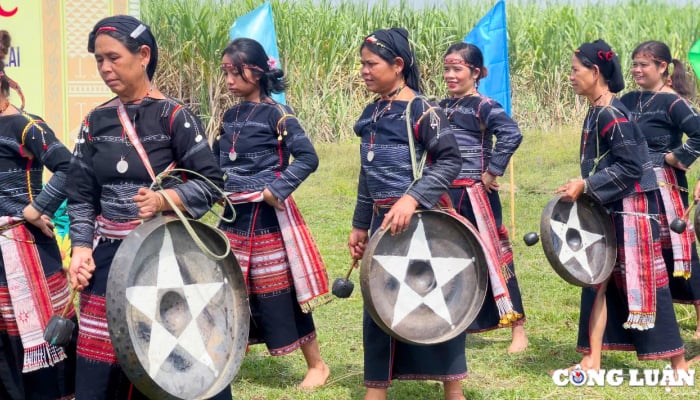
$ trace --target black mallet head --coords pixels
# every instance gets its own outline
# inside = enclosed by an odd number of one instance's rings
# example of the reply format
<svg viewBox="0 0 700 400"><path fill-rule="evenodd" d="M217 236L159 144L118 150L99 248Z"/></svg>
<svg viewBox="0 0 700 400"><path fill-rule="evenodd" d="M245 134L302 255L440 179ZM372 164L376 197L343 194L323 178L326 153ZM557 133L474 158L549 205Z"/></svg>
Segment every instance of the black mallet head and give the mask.
<svg viewBox="0 0 700 400"><path fill-rule="evenodd" d="M53 315L49 321L44 332L44 340L50 344L56 346L65 347L70 343L75 327L75 323L70 319L57 315Z"/></svg>
<svg viewBox="0 0 700 400"><path fill-rule="evenodd" d="M340 298L348 298L352 294L354 287L354 283L348 279L340 278L336 278L332 286L332 294Z"/></svg>
<svg viewBox="0 0 700 400"><path fill-rule="evenodd" d="M62 347L66 347L70 343L77 324L71 319L65 318L70 308L74 306L74 299L77 292L73 290L70 296L64 307L63 312L59 315L54 315L50 318L44 331L44 340L49 344Z"/></svg>
<svg viewBox="0 0 700 400"><path fill-rule="evenodd" d="M527 246L531 246L535 244L539 241L539 237L537 233L535 232L528 232L523 236L523 240Z"/></svg>
<svg viewBox="0 0 700 400"><path fill-rule="evenodd" d="M670 230L676 233L680 234L684 232L686 228L688 218L692 209L694 208L698 201L694 200L689 207L688 207L680 218L675 218L669 225Z"/></svg>
<svg viewBox="0 0 700 400"><path fill-rule="evenodd" d="M684 232L686 228L686 221L680 218L675 218L670 224L669 226L672 231L676 233L680 234Z"/></svg>
<svg viewBox="0 0 700 400"><path fill-rule="evenodd" d="M340 298L348 298L352 293L354 288L354 284L349 278L352 272L358 265L358 260L354 260L347 272L345 278L336 278L332 286L332 294Z"/></svg>

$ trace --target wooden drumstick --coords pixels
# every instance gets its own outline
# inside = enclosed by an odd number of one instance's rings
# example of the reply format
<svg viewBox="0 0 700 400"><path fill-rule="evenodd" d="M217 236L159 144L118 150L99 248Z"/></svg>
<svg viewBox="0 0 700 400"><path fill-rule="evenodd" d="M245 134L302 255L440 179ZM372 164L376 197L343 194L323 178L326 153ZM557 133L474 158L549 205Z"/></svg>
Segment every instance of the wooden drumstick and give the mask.
<svg viewBox="0 0 700 400"><path fill-rule="evenodd" d="M75 290L71 290L71 293L68 301L64 307L64 308L61 314L61 317L65 318L71 306L74 306L74 302L77 291Z"/></svg>
<svg viewBox="0 0 700 400"><path fill-rule="evenodd" d="M682 217L682 220L687 221L688 218L691 211L696 205L698 201L699 200L694 200L688 208L687 208Z"/></svg>
<svg viewBox="0 0 700 400"><path fill-rule="evenodd" d="M358 265L359 260L357 259L353 259L353 261L345 276L345 280L348 280L354 269L356 269Z"/></svg>

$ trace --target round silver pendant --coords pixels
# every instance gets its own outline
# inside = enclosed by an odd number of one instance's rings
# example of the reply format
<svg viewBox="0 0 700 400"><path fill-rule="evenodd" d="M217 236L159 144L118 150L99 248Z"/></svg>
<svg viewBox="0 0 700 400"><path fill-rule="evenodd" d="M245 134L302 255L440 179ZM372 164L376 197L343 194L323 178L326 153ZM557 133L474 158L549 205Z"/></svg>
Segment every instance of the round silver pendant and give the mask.
<svg viewBox="0 0 700 400"><path fill-rule="evenodd" d="M374 158L374 153L371 149L367 154L367 160L368 162L372 162Z"/></svg>
<svg viewBox="0 0 700 400"><path fill-rule="evenodd" d="M195 137L195 141L198 143L202 141L203 140L203 136L202 135L198 135Z"/></svg>
<svg viewBox="0 0 700 400"><path fill-rule="evenodd" d="M184 125L185 128L190 128L191 124L189 122L185 122Z"/></svg>
<svg viewBox="0 0 700 400"><path fill-rule="evenodd" d="M231 151L229 154L229 158L231 161L235 161L237 158L237 153L235 151Z"/></svg>
<svg viewBox="0 0 700 400"><path fill-rule="evenodd" d="M116 168L117 172L124 174L128 169L128 163L126 160L122 159L118 162L117 161Z"/></svg>

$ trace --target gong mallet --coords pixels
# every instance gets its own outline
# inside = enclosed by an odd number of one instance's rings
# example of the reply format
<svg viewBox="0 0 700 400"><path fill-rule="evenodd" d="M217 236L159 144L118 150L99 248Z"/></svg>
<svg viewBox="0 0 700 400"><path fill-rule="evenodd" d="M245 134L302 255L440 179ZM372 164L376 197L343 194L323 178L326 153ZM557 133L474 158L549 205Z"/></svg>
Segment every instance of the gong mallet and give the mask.
<svg viewBox="0 0 700 400"><path fill-rule="evenodd" d="M686 228L688 218L691 211L695 206L697 204L697 200L694 200L692 204L688 207L681 218L675 218L670 224L670 229L674 232L680 234L684 232Z"/></svg>
<svg viewBox="0 0 700 400"><path fill-rule="evenodd" d="M349 278L354 269L357 267L358 261L357 259L354 259L344 278L336 278L332 286L332 294L340 298L348 298L352 293L354 288L354 284Z"/></svg>
<svg viewBox="0 0 700 400"><path fill-rule="evenodd" d="M528 232L523 236L523 240L527 246L532 246L539 242L539 235L535 232Z"/></svg>
<svg viewBox="0 0 700 400"><path fill-rule="evenodd" d="M44 332L44 340L50 344L56 346L65 347L70 343L75 327L75 323L71 319L65 318L71 306L74 306L74 299L77 291L73 290L69 299L62 312L61 315L53 315L49 321Z"/></svg>

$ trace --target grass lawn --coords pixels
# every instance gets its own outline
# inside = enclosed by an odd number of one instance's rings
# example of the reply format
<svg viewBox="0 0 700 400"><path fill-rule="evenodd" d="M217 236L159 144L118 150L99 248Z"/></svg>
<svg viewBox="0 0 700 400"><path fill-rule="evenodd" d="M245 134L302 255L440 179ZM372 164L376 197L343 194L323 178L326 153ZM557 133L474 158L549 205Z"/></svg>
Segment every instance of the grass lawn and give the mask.
<svg viewBox="0 0 700 400"><path fill-rule="evenodd" d="M504 219L510 229L511 213L510 188L515 191L515 234L513 239L516 269L524 299L530 347L525 352L509 356L506 351L510 341L510 331L503 329L476 335L469 335L467 341L467 359L470 376L462 383L467 399L700 399L700 387L674 388L669 394L661 387L629 387L627 376L621 387L556 387L548 374L550 370L570 366L581 359L575 351L580 289L569 285L556 275L546 260L540 244L528 248L521 238L526 232L539 229L540 214L557 186L578 175L578 128L551 131L525 132L525 139L515 158L515 184L511 187L509 175L502 178L502 198L504 205ZM254 400L273 399L331 400L362 399L363 393L362 302L358 271L352 276L356 288L350 298L336 300L314 312L323 357L331 369L330 383L313 392L301 392L294 388L305 374L305 364L300 351L284 357L270 357L263 346L252 347L232 385L234 398ZM328 268L330 280L344 275L351 262L346 246L354 204L359 163L357 144L321 144L316 147L322 161L319 170L295 193L295 197L320 247ZM389 399L443 399L441 384L435 382L394 381L389 390ZM667 362L641 362L630 352L603 352L603 369L663 368ZM691 306L675 306L689 357L700 353L700 345L690 340L695 326L695 317Z"/></svg>

